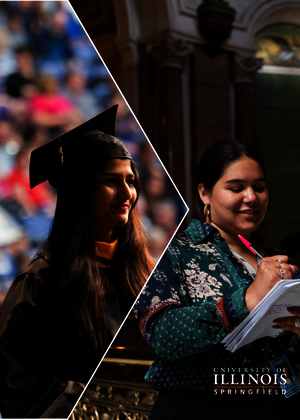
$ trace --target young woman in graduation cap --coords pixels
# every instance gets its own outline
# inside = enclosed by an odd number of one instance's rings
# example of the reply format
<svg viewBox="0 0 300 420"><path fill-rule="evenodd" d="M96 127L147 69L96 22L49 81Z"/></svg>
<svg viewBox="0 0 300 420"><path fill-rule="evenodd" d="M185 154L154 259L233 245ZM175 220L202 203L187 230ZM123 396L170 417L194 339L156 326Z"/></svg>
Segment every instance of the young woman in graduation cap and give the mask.
<svg viewBox="0 0 300 420"><path fill-rule="evenodd" d="M139 177L134 163L123 143L114 137L117 105L60 137L33 151L30 164L30 180L31 188L47 180L58 192L56 210L51 231L46 241L25 272L15 279L1 308L0 325L0 412L4 418L68 417L83 389L120 326L151 271L153 264L146 247L144 231L137 214L136 205L140 189Z"/></svg>

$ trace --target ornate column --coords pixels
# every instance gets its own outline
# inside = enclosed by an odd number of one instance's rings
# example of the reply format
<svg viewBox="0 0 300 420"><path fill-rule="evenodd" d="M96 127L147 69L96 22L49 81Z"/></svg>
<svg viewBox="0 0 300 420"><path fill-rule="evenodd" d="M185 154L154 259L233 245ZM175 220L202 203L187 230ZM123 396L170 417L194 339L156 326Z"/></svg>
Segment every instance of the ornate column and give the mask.
<svg viewBox="0 0 300 420"><path fill-rule="evenodd" d="M255 144L254 108L253 93L253 83L256 72L262 67L263 63L262 59L257 59L250 56L242 56L236 53L233 58L234 95L235 99L235 136L237 139L246 141Z"/></svg>
<svg viewBox="0 0 300 420"><path fill-rule="evenodd" d="M183 144L184 140L183 120L182 89L182 71L186 59L193 50L193 46L183 39L168 34L151 43L147 47L147 52L157 61L159 68L158 92L156 104L159 108L157 115L159 127L158 131L159 137L159 143L157 149L158 153L180 192L184 195L185 190L184 179L184 148Z"/></svg>

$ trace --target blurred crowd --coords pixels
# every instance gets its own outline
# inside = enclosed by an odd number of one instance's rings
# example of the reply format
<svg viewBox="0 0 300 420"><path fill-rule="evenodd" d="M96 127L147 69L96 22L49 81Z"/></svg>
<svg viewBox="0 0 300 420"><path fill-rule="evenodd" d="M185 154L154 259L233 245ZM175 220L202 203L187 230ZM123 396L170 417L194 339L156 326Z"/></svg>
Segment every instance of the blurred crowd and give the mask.
<svg viewBox="0 0 300 420"><path fill-rule="evenodd" d="M154 259L158 259L175 230L185 211L184 207L174 187L166 175L151 147L109 76L106 69L67 2L45 1L0 1L0 221L0 303L12 281L28 258L32 257L49 231L56 201L56 192L46 182L30 190L28 175L30 154L33 149L66 132L117 102L119 106L116 136L122 140L130 151L139 168L143 187L143 193L138 205L140 217L148 233L150 251Z"/></svg>

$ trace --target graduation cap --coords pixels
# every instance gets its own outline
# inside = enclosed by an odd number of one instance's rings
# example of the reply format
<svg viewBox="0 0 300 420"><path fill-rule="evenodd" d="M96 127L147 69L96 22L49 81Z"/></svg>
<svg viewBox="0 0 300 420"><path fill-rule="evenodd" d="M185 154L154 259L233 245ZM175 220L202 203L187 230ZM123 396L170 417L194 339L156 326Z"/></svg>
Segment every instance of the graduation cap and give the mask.
<svg viewBox="0 0 300 420"><path fill-rule="evenodd" d="M30 189L48 180L54 188L58 188L61 178L67 173L72 176L72 173L78 172L82 173L92 165L99 164L99 165L109 159L117 158L128 159L132 159L130 154L121 141L114 137L115 133L116 120L118 105L112 107L66 133L42 146L32 151L31 156L29 169L30 181Z"/></svg>

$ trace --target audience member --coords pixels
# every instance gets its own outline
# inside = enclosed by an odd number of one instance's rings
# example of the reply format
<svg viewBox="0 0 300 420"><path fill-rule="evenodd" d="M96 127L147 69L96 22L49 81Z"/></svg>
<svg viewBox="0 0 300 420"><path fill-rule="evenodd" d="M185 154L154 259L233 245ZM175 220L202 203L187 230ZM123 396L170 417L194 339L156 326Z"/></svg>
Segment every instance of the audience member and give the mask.
<svg viewBox="0 0 300 420"><path fill-rule="evenodd" d="M5 87L6 93L10 96L14 98L21 98L19 97L27 98L32 97L36 92L36 88L35 84L36 78L36 71L34 66L34 62L33 55L30 49L23 46L16 49L15 54L16 59L17 63L17 71L11 74L6 78L5 83Z"/></svg>
<svg viewBox="0 0 300 420"><path fill-rule="evenodd" d="M101 111L97 103L95 96L91 92L87 90L86 82L86 78L84 74L76 73L69 73L66 78L66 86L63 92L66 97L78 108L85 119L89 119L96 115Z"/></svg>
<svg viewBox="0 0 300 420"><path fill-rule="evenodd" d="M78 112L74 106L69 100L59 93L57 80L53 77L49 75L41 75L37 81L38 93L31 98L29 104L29 110L31 117L32 123L51 129L51 135L53 136L61 134L61 127L68 122L74 112Z"/></svg>
<svg viewBox="0 0 300 420"><path fill-rule="evenodd" d="M16 59L13 52L9 47L9 43L8 34L7 30L5 28L1 28L0 31L0 64L1 62L0 69L0 77L5 77L16 70Z"/></svg>

